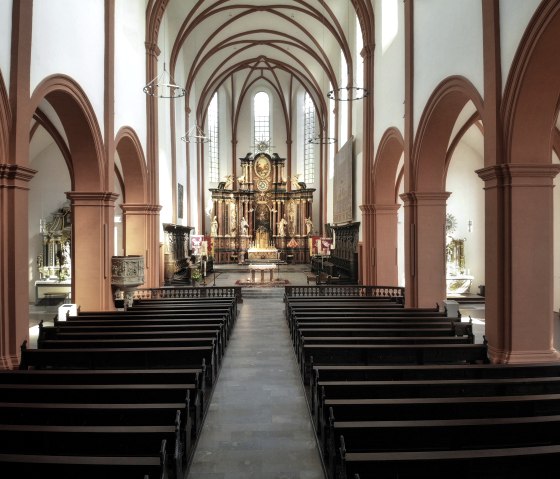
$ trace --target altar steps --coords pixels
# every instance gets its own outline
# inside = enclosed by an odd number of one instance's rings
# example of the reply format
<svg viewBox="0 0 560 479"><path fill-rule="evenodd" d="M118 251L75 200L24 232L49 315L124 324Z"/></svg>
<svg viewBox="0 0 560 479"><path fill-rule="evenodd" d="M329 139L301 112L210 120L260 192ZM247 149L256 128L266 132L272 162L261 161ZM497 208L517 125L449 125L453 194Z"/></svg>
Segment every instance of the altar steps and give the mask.
<svg viewBox="0 0 560 479"><path fill-rule="evenodd" d="M480 295L472 294L457 294L455 295L449 295L446 299L451 300L458 302L460 304L485 304L485 297Z"/></svg>
<svg viewBox="0 0 560 479"><path fill-rule="evenodd" d="M284 288L280 287L253 287L251 288L243 288L242 294L244 299L249 298L257 298L261 299L266 298L278 298L283 299L284 295Z"/></svg>

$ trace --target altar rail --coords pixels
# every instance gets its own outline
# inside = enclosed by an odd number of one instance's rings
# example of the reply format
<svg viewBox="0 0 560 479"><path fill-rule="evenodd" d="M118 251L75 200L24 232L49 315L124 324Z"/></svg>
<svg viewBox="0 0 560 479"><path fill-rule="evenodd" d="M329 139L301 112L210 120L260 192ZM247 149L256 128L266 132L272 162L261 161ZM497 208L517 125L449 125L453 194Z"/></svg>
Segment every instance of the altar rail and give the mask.
<svg viewBox="0 0 560 479"><path fill-rule="evenodd" d="M229 297L235 297L238 303L242 303L242 288L238 286L219 287L213 286L207 286L205 287L172 287L150 288L139 288L134 291L133 299L152 299L175 298L187 298L210 297L220 298Z"/></svg>
<svg viewBox="0 0 560 479"><path fill-rule="evenodd" d="M285 297L310 296L360 296L383 297L388 297L397 298L399 302L404 303L405 288L396 286L375 286L353 285L332 285L298 286L285 286Z"/></svg>

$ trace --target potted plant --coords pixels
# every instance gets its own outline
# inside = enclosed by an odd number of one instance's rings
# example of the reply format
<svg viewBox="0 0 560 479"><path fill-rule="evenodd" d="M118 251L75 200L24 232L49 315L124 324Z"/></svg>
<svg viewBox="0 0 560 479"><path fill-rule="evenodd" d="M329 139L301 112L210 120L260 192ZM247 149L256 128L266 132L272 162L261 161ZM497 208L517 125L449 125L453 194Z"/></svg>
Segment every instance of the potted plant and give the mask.
<svg viewBox="0 0 560 479"><path fill-rule="evenodd" d="M193 268L191 272L191 279L193 283L193 286L197 286L195 285L201 280L202 276L201 272L199 268Z"/></svg>

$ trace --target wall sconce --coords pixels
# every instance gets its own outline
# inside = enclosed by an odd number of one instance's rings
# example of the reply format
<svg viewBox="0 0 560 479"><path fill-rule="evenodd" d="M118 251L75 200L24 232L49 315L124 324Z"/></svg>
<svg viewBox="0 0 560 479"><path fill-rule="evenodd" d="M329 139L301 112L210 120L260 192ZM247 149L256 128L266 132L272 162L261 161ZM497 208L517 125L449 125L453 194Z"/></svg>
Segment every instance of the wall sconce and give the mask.
<svg viewBox="0 0 560 479"><path fill-rule="evenodd" d="M473 222L473 221L469 219L468 222L468 232L472 232Z"/></svg>

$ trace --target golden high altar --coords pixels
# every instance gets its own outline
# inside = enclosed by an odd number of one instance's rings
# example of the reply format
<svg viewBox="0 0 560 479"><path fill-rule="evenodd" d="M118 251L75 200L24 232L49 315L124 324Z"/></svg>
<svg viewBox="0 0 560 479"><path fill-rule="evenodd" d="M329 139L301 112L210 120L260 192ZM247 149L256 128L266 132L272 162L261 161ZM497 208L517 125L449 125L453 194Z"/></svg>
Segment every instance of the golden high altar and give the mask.
<svg viewBox="0 0 560 479"><path fill-rule="evenodd" d="M297 263L309 262L308 239L312 223L312 205L314 189L306 187L305 183L294 181L287 182L284 178L285 159L275 154L270 155L262 151L253 155L249 152L244 158L240 158L242 174L235 183L231 177L225 182L220 183L218 188L211 189L213 205L211 235L213 256L216 263L234 263L246 261L266 261L287 260Z"/></svg>

